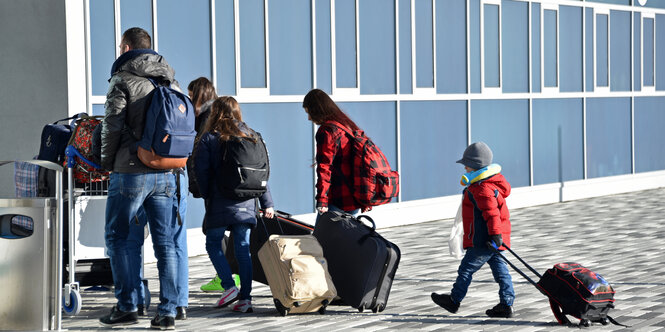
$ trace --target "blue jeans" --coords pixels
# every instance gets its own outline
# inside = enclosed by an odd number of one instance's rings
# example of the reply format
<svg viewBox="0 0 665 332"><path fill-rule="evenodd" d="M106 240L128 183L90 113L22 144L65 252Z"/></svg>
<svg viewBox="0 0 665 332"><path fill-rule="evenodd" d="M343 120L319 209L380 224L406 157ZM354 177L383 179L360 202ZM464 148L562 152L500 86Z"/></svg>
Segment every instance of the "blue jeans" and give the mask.
<svg viewBox="0 0 665 332"><path fill-rule="evenodd" d="M452 299L457 303L461 303L465 296L472 279L472 275L482 267L487 262L491 268L494 279L499 285L499 293L500 303L512 306L515 296L511 277L507 265L496 251L486 248L477 248L473 247L467 249L458 269L458 276L452 290L451 295Z"/></svg>
<svg viewBox="0 0 665 332"><path fill-rule="evenodd" d="M142 206L145 211L152 237L154 251L156 257L160 283L160 303L158 307L158 313L163 316L175 316L178 295L176 282L178 265L174 236L179 226L176 217L177 204L176 193L176 178L172 172L160 172L158 173L133 174L127 173L111 173L107 199L105 235L106 245L110 259L114 281L118 310L125 311L137 311L138 293L141 288L141 270L142 264L140 246L134 245L129 237L131 224L135 222L137 213Z"/></svg>
<svg viewBox="0 0 665 332"><path fill-rule="evenodd" d="M240 295L240 300L251 300L252 280L252 262L249 247L252 224L240 223L228 226L232 233L236 259L238 263L240 280L241 284ZM235 286L230 267L222 249L222 242L227 227L217 227L219 228L207 229L206 236L206 249L210 259L217 273L221 280L221 284L224 289L228 289Z"/></svg>

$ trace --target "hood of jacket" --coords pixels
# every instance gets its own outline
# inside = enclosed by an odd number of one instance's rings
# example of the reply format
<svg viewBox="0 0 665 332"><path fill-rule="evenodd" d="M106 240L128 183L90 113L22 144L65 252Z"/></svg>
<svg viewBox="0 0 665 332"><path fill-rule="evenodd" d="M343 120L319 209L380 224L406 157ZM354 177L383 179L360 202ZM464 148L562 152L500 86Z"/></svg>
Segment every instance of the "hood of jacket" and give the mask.
<svg viewBox="0 0 665 332"><path fill-rule="evenodd" d="M155 78L161 81L174 82L175 72L161 55L149 49L138 49L129 51L121 55L114 63L112 67L112 76L123 71L136 76Z"/></svg>

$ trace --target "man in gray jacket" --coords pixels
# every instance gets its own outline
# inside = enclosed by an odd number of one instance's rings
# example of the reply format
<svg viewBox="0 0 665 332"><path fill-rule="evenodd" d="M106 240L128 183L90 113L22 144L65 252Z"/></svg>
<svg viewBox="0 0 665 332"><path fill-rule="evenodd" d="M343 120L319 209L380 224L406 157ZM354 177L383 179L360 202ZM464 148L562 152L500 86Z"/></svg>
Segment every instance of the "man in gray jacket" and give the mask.
<svg viewBox="0 0 665 332"><path fill-rule="evenodd" d="M178 276L177 241L173 239L184 227L177 222L176 214L178 210L177 179L180 174L169 170L158 170L147 167L137 157L137 147L145 125L145 114L154 86L147 78L151 78L158 82L167 82L177 87L173 70L162 57L151 49L151 39L148 33L140 28L131 28L124 32L120 46L121 54L112 66L110 84L105 105L106 113L102 123L101 165L111 171L106 210L105 240L112 268L117 304L109 314L99 319L103 326L114 326L138 323L137 304L138 293L141 289L140 271L142 262L140 248L135 241L129 241L131 223L136 222L139 209L143 207L150 227L159 275L160 287L160 301L157 314L150 324L153 329L175 329L175 320L178 297ZM179 183L187 184L187 179Z"/></svg>

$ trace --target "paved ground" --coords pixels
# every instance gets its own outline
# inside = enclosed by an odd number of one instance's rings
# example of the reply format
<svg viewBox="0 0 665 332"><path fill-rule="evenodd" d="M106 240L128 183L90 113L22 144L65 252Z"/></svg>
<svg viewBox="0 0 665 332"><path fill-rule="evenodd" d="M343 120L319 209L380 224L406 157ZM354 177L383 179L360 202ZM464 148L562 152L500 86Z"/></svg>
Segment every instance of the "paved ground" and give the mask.
<svg viewBox="0 0 665 332"><path fill-rule="evenodd" d="M326 315L310 314L279 316L272 303L269 287L254 283L254 314L240 314L212 307L218 295L202 293L198 287L215 274L206 256L191 257L189 319L175 322L177 330L200 331L225 330L278 331L414 330L497 331L568 331L574 326L557 326L545 297L516 273L512 273L517 297L515 302L516 316L511 319L490 319L483 313L498 302L497 289L487 266L477 273L467 296L457 314L450 314L430 301L430 292L449 292L456 274L458 261L448 255L447 238L451 223L449 219L415 225L384 229L382 234L402 248L402 258L386 310L377 314L369 312L361 313L351 307L329 307ZM610 314L619 322L631 326L630 331L665 331L665 203L665 189L651 190L513 210L511 219L513 227L512 247L539 271L543 272L555 263L570 261L578 262L601 274L612 283L616 291L616 307ZM109 311L115 300L111 291L82 291L83 305L79 315L63 318L63 328L71 330L99 330L98 318ZM158 294L155 264L150 264L145 267L154 301ZM126 330L149 330L149 321L155 313L153 305L146 317L140 319L140 324ZM592 330L616 330L625 328L593 324Z"/></svg>

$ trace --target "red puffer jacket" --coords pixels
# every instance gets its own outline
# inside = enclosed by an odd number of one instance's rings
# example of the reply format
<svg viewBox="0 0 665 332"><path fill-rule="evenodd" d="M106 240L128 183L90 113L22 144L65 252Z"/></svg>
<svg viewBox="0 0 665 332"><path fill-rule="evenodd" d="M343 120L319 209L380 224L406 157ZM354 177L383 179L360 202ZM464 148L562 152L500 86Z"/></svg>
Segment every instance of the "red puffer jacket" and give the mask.
<svg viewBox="0 0 665 332"><path fill-rule="evenodd" d="M511 189L510 185L502 174L497 174L473 184L464 190L463 208L462 213L463 217L464 235L464 239L463 244L464 248L474 247L485 247L491 235L501 234L503 242L510 247L510 239L511 227L509 211L506 203L505 198L509 196ZM503 246L499 250L506 250Z"/></svg>

